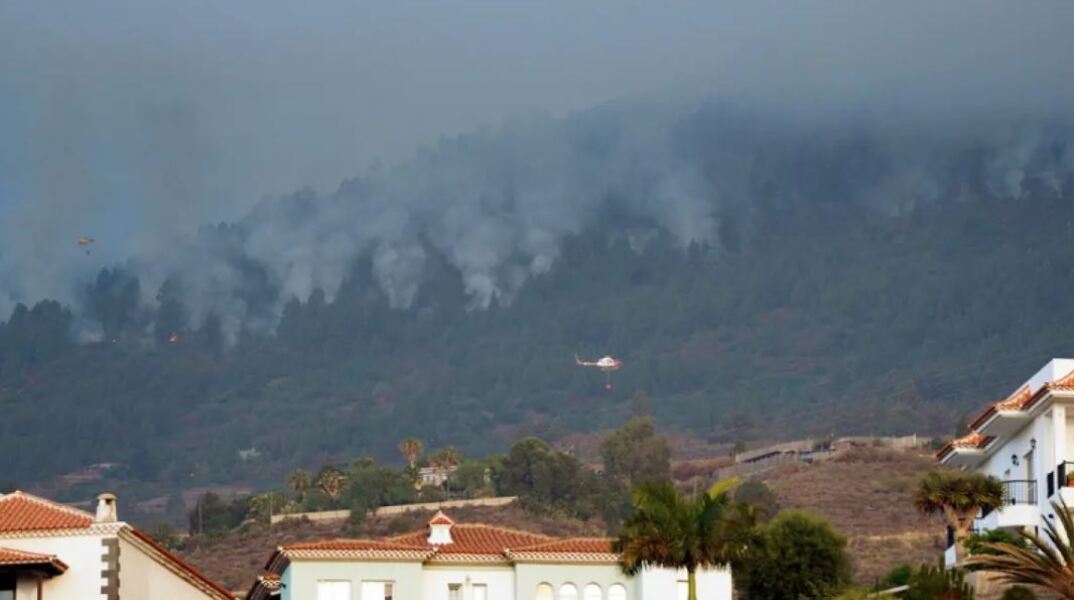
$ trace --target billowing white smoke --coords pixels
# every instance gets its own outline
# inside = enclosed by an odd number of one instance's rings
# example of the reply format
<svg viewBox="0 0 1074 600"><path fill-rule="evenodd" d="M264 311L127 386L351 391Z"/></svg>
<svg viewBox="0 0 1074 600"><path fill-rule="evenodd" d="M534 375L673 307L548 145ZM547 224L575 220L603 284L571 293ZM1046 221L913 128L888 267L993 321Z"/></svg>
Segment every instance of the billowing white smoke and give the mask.
<svg viewBox="0 0 1074 600"><path fill-rule="evenodd" d="M581 233L604 216L661 228L681 244L706 243L718 248L719 219L730 210L747 220L758 196L792 202L834 199L899 214L920 203L976 195L1021 199L1034 182L1061 194L1074 173L1074 144L1066 124L924 126L920 125L871 127L818 120L804 124L722 108L674 112L647 106L605 106L561 120L535 118L513 121L498 129L443 140L395 169L377 169L345 183L332 195L319 196L309 190L261 203L234 226L203 229L198 235L164 240L123 263L141 280L145 303L153 305L157 288L170 276L180 281L192 325L199 325L211 311L222 319L226 333L233 337L242 326L271 330L290 298L306 299L319 288L331 302L357 258L369 259L375 280L394 307L405 308L414 302L425 276L429 249L441 255L460 272L473 309L486 307L494 300L509 302L528 278L551 269L559 257L564 237ZM8 311L14 301L33 301L45 295L76 303L80 282L70 269L44 273L0 256L0 310ZM264 274L263 287L277 291L272 309L255 311L248 301L251 264ZM632 230L631 242L645 238Z"/></svg>

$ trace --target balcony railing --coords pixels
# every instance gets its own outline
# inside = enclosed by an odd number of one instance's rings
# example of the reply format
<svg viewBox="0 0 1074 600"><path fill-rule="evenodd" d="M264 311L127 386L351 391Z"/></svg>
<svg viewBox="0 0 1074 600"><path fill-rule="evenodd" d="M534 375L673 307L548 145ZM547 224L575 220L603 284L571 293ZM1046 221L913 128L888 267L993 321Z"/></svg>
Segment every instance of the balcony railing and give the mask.
<svg viewBox="0 0 1074 600"><path fill-rule="evenodd" d="M1037 484L1036 480L1009 480L1003 482L1003 505L1037 504Z"/></svg>

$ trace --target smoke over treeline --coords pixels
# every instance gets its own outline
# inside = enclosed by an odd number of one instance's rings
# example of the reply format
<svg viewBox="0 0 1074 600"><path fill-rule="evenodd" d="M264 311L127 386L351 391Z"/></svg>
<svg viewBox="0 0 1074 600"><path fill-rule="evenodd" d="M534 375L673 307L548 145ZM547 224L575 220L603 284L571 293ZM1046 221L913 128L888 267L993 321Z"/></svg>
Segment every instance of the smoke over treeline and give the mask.
<svg viewBox="0 0 1074 600"><path fill-rule="evenodd" d="M1074 79L1066 75L1074 55L1067 31L1074 5L979 2L973 8L926 2L800 6L761 2L616 7L570 2L417 6L388 2L324 2L316 12L274 2L201 3L196 8L109 0L102 4L3 3L0 7L0 98L0 318L18 304L53 298L74 308L85 336L99 335L85 290L105 267L116 281L137 277L139 305L156 311L166 297L182 297L184 320L196 325L213 313L231 337L242 327L271 331L290 297L305 298L319 288L331 299L355 260L369 260L373 283L396 308L410 305L434 259L455 267L473 309L510 300L531 276L554 267L564 236L583 235L594 223L613 223L643 239L644 230L664 230L680 243L719 253L750 239L761 208L831 203L891 215L925 202L970 201L983 195L1017 200L1036 188L1055 194L1068 188ZM452 134L411 157L414 147L447 131ZM97 239L88 256L74 242L82 235ZM531 111L546 114L479 129ZM258 202L306 185L311 189ZM651 98L607 104L614 98Z"/></svg>
<svg viewBox="0 0 1074 600"><path fill-rule="evenodd" d="M663 230L685 249L693 245L713 254L737 250L763 222L757 222L758 209L802 208L818 203L886 214L900 214L928 202L972 202L983 196L1018 201L1030 193L1062 196L1069 192L1074 171L1074 140L1070 124L1064 120L970 118L940 122L862 114L812 118L712 101L688 105L655 102L613 103L560 119L537 117L513 120L498 128L444 139L394 168L375 168L342 184L334 193L320 195L310 190L263 201L236 223L202 227L195 236L170 240L159 252L134 256L117 265L123 278L138 278L142 306L158 307L168 295L181 298L187 327L197 327L210 315L221 320L224 333L232 339L242 328L271 331L290 299L305 300L319 289L330 302L357 260L369 261L374 283L396 309L408 309L420 289L433 253L459 273L472 310L510 301L530 277L554 268L565 237L585 234L593 225L610 223L632 237ZM18 266L6 265L2 297L8 311L13 301L36 301L21 294ZM57 282L56 289L80 290L88 281ZM77 292L68 298L77 313L87 314ZM83 328L92 338L100 324L84 318Z"/></svg>

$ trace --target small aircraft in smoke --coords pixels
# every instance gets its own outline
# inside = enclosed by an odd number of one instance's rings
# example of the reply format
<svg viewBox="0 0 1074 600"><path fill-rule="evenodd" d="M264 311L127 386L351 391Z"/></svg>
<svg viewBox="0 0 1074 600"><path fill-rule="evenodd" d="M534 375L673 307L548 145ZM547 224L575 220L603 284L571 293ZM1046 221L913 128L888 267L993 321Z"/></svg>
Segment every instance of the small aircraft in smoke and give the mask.
<svg viewBox="0 0 1074 600"><path fill-rule="evenodd" d="M90 255L91 251L90 247L95 243L95 238L81 237L77 240L77 244L81 247L85 248L86 255Z"/></svg>
<svg viewBox="0 0 1074 600"><path fill-rule="evenodd" d="M610 356L606 356L594 361L590 361L582 360L576 353L575 357L576 361L576 365L583 367L591 367L596 368L605 373L606 377L605 389L610 390L614 387L611 382L611 376L612 372L619 370L623 364L621 360Z"/></svg>

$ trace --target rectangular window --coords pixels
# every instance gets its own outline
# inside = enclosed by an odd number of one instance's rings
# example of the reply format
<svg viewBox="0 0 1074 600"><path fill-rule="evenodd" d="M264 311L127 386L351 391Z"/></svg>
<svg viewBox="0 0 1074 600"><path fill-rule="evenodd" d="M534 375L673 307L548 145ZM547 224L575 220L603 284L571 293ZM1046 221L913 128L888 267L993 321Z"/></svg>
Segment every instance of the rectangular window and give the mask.
<svg viewBox="0 0 1074 600"><path fill-rule="evenodd" d="M361 600L393 600L394 596L394 583L382 581L362 581Z"/></svg>
<svg viewBox="0 0 1074 600"><path fill-rule="evenodd" d="M457 583L449 583L448 586L448 600L462 600L462 585Z"/></svg>
<svg viewBox="0 0 1074 600"><path fill-rule="evenodd" d="M351 595L351 581L329 580L321 580L317 582L317 600L352 600Z"/></svg>
<svg viewBox="0 0 1074 600"><path fill-rule="evenodd" d="M488 600L488 590L486 584L474 584L472 589L473 593L472 600Z"/></svg>

